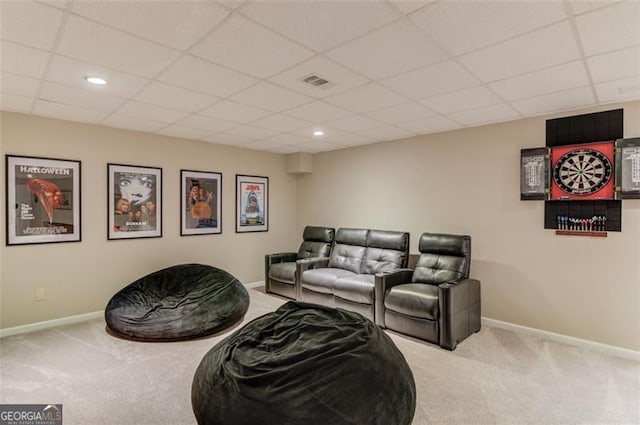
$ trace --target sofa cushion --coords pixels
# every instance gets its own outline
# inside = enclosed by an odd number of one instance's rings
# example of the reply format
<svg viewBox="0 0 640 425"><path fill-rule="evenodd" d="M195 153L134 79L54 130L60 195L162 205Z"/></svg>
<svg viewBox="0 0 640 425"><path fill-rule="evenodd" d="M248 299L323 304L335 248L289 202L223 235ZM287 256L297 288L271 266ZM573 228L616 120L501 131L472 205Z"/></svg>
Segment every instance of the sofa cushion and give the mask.
<svg viewBox="0 0 640 425"><path fill-rule="evenodd" d="M360 273L373 274L380 272L392 270L406 266L408 252L409 238L409 233L393 231L371 230L367 237L367 248L364 259L363 266Z"/></svg>
<svg viewBox="0 0 640 425"><path fill-rule="evenodd" d="M366 304L373 304L375 295L374 294L374 284L375 276L367 274L359 274L357 275L347 276L337 278L334 284L333 292L335 296L340 298L354 302Z"/></svg>
<svg viewBox="0 0 640 425"><path fill-rule="evenodd" d="M359 273L366 249L366 247L353 245L341 244L336 244L333 249L329 262L329 267L338 268L350 271L354 273Z"/></svg>
<svg viewBox="0 0 640 425"><path fill-rule="evenodd" d="M302 273L301 282L302 287L317 292L329 294L333 294L334 281L340 277L351 276L355 274L350 271L338 268L320 268L316 269L308 270Z"/></svg>
<svg viewBox="0 0 640 425"><path fill-rule="evenodd" d="M438 286L434 285L418 283L412 283L410 284L404 284L396 286L390 289L386 295L384 302L385 308L407 316L433 320L437 320L439 315L439 303L438 298L439 290Z"/></svg>
<svg viewBox="0 0 640 425"><path fill-rule="evenodd" d="M296 262L283 262L281 263L275 263L270 265L269 270L269 277L278 281L293 284L295 283Z"/></svg>
<svg viewBox="0 0 640 425"><path fill-rule="evenodd" d="M434 284L438 284L457 280L469 277L471 248L471 238L467 235L456 235L444 234L424 233L421 237L419 243L419 249L421 254L416 264L412 281Z"/></svg>

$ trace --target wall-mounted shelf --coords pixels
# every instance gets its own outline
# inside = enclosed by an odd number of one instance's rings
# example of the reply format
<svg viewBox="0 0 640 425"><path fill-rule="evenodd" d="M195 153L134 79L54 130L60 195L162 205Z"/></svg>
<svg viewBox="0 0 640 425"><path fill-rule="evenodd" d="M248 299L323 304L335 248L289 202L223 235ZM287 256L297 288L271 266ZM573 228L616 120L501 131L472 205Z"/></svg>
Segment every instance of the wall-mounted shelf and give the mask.
<svg viewBox="0 0 640 425"><path fill-rule="evenodd" d="M607 232L605 231L582 231L560 230L556 230L555 233L556 235L577 236L601 237L607 237Z"/></svg>

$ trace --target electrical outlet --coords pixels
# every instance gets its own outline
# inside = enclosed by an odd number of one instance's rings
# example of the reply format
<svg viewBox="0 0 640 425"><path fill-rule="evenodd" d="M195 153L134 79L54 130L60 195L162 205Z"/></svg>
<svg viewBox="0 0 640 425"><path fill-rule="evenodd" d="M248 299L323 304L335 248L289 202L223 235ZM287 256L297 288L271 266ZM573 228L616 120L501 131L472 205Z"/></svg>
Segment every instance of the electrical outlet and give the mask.
<svg viewBox="0 0 640 425"><path fill-rule="evenodd" d="M38 288L35 290L35 294L34 299L37 301L44 301L45 299L45 288Z"/></svg>

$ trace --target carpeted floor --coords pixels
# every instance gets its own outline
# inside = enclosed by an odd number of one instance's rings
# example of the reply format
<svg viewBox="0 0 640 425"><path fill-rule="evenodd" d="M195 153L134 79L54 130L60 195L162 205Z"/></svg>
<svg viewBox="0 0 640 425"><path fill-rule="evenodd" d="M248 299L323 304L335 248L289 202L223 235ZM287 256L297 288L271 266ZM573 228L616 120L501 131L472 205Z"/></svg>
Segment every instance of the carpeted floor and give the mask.
<svg viewBox="0 0 640 425"><path fill-rule="evenodd" d="M418 399L414 425L441 424L640 424L640 363L611 357L573 347L486 326L452 352L390 332L391 337L406 357L416 380ZM190 401L190 389L194 372L203 355L228 333L196 341L169 343L141 343L118 339L106 334L103 320L96 320L0 339L0 403L63 403L64 425L162 425L195 424ZM271 311L286 301L251 289L251 304L244 323Z"/></svg>

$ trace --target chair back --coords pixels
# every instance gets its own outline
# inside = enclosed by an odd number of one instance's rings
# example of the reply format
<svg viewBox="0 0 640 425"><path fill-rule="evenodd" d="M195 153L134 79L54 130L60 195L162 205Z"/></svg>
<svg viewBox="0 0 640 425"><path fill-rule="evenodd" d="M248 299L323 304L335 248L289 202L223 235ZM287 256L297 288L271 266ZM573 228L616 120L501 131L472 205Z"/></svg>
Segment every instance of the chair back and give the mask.
<svg viewBox="0 0 640 425"><path fill-rule="evenodd" d="M425 233L420 236L419 247L420 254L413 273L412 282L438 285L442 283L454 281L469 277L471 256L471 237L467 235L460 235L429 233Z"/></svg>
<svg viewBox="0 0 640 425"><path fill-rule="evenodd" d="M306 226L303 233L303 241L297 253L297 259L303 259L317 257L328 257L330 254L331 248L335 235L335 229L327 227L313 226Z"/></svg>

